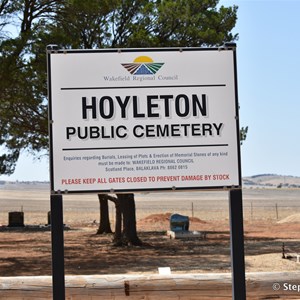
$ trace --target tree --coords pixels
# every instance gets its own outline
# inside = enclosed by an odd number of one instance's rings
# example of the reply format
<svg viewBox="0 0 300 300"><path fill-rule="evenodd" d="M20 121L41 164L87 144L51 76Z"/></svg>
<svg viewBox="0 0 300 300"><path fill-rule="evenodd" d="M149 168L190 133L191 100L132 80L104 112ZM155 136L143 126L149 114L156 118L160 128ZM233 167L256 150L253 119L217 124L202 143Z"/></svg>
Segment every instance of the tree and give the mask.
<svg viewBox="0 0 300 300"><path fill-rule="evenodd" d="M48 151L47 96L46 63L45 50L47 45L55 43L61 48L73 48L144 47L166 47L219 46L226 42L235 41L238 37L231 32L235 25L237 17L237 6L227 7L222 6L218 7L218 0L113 0L64 0L60 1L50 0L1 0L0 5L0 83L0 146L4 153L0 155L0 174L12 174L21 152L26 150L38 156ZM131 225L135 226L134 197L119 195L116 201L123 217L123 226L126 230L131 227L133 235L127 234L127 239L135 238L136 233ZM18 34L14 37L7 36L7 25L13 21L17 23ZM134 221L130 225L126 219L130 214ZM105 202L99 198L100 204L105 206ZM124 200L129 205L123 206ZM103 212L108 211L104 207Z"/></svg>
<svg viewBox="0 0 300 300"><path fill-rule="evenodd" d="M57 1L52 0L44 1L27 0L25 1L12 1L2 0L0 4L0 27L1 31L0 38L0 63L1 67L0 72L0 79L1 83L0 94L0 146L7 152L0 156L0 170L1 174L12 174L21 151L26 149L37 156L43 150L47 150L48 144L47 103L46 99L47 89L45 67L45 55L41 56L34 46L37 29L39 25L43 20L45 25L58 8ZM18 35L12 38L8 36L7 30L8 20L18 23ZM20 16L19 23L14 15Z"/></svg>
<svg viewBox="0 0 300 300"><path fill-rule="evenodd" d="M111 227L110 224L109 215L108 200L108 196L104 194L98 194L98 196L100 207L100 222L99 227L97 231L97 234L103 234L112 233Z"/></svg>
<svg viewBox="0 0 300 300"><path fill-rule="evenodd" d="M113 241L115 246L130 245L140 245L142 243L138 237L136 227L135 203L134 198L134 194L116 194L116 197L111 195L105 194L99 194L99 201L101 198L102 204L105 203L105 214L109 215L106 206L108 200L112 201L115 205L116 209L116 214L115 218L116 220L115 225L115 229ZM106 215L104 215L100 222L98 233L109 233L110 228L109 221ZM103 214L102 210L101 213Z"/></svg>
<svg viewBox="0 0 300 300"><path fill-rule="evenodd" d="M248 126L244 127L241 127L240 132L240 144L242 145L245 140L246 140L248 131Z"/></svg>

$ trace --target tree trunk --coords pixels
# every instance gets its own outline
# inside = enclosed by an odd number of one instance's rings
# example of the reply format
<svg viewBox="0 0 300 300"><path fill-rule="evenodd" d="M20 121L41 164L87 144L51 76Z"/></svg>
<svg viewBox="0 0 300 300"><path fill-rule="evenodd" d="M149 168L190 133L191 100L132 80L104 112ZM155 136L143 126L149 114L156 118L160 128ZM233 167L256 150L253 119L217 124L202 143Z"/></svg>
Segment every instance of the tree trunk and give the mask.
<svg viewBox="0 0 300 300"><path fill-rule="evenodd" d="M135 205L134 194L117 194L116 197L110 195L104 194L98 194L99 201L100 205L100 223L99 228L97 234L106 233L111 233L108 210L108 200L114 202L116 210L116 214L115 231L113 241L114 245L118 246L127 245L139 245L143 244L137 235L136 222L136 214ZM123 226L123 232L122 229L122 224Z"/></svg>
<svg viewBox="0 0 300 300"><path fill-rule="evenodd" d="M112 233L112 232L109 219L109 217L108 200L106 196L107 195L99 194L98 193L98 197L100 206L100 222L97 234L103 234Z"/></svg>
<svg viewBox="0 0 300 300"><path fill-rule="evenodd" d="M140 239L139 239L137 235L136 222L136 212L135 205L134 194L118 194L117 196L119 200L121 212L123 216L123 236L124 234L123 241L124 243L130 245L141 245L142 243Z"/></svg>
<svg viewBox="0 0 300 300"><path fill-rule="evenodd" d="M120 205L120 201L117 197L115 201L114 200L115 206L115 210L116 208L115 215L115 220L116 218L115 225L115 230L113 242L115 246L120 246L123 244L122 237L122 215Z"/></svg>

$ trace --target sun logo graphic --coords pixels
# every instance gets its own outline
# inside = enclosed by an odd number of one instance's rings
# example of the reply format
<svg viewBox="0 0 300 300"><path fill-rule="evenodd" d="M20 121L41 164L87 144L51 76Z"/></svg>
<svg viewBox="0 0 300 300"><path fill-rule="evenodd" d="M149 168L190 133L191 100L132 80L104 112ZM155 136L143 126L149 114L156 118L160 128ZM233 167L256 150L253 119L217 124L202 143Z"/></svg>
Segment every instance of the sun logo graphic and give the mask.
<svg viewBox="0 0 300 300"><path fill-rule="evenodd" d="M146 56L139 56L132 62L134 63L125 63L121 65L128 70L132 75L153 75L165 64L163 63L155 63L150 57Z"/></svg>

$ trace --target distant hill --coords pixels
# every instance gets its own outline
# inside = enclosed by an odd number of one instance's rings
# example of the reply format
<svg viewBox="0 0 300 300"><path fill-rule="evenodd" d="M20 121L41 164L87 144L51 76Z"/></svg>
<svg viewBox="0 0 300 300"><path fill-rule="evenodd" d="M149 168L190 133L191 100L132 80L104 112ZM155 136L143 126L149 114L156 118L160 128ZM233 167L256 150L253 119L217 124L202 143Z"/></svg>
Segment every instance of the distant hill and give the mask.
<svg viewBox="0 0 300 300"><path fill-rule="evenodd" d="M261 175L256 175L248 177L243 177L243 183L244 187L258 186L267 187L273 187L282 188L280 187L289 188L300 188L300 177L293 176L289 176L273 174L259 174Z"/></svg>

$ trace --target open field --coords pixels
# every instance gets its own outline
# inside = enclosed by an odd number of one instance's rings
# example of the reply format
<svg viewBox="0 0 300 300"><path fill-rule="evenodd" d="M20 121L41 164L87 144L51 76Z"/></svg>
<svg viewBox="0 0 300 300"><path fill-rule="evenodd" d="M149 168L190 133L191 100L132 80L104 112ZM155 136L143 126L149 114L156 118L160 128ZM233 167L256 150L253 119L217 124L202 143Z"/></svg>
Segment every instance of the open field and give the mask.
<svg viewBox="0 0 300 300"><path fill-rule="evenodd" d="M142 219L149 215L158 213L175 212L200 218L202 220L216 220L220 221L228 219L228 192L210 191L198 191L196 192L180 192L137 194L135 196L136 202L137 218ZM3 186L0 185L0 224L7 224L9 211L25 211L25 224L44 224L47 220L47 213L50 209L50 197L48 184L28 185L30 184L8 184ZM260 220L277 221L296 213L300 213L300 189L253 189L243 189L244 217L245 221L253 221ZM64 195L64 220L66 224L72 225L83 222L84 223L99 221L99 207L97 195L93 194L77 195L79 194ZM111 220L114 221L114 208L112 204L110 208Z"/></svg>
<svg viewBox="0 0 300 300"><path fill-rule="evenodd" d="M170 267L172 274L184 274L217 273L230 274L231 270L229 231L228 192L197 192L136 194L137 228L144 245L140 247L128 247L120 248L111 246L111 235L96 235L99 218L99 206L97 195L64 195L64 223L71 228L65 231L65 265L66 275L95 275L118 274L145 275L158 274L159 267ZM300 253L300 189L247 189L243 189L244 207L244 215L246 272L291 272L300 270L300 264L296 262L296 253ZM37 231L30 229L7 229L3 226L0 230L0 277L15 276L40 276L51 275L51 248L50 231ZM25 225L42 225L47 223L47 214L49 210L49 192L48 185L1 185L0 190L0 224L8 225L8 212L23 210L25 215ZM169 227L169 214L174 212L190 216L191 221L190 230L206 231L207 239L181 240L171 240L165 235ZM282 259L282 248L283 242L288 253L294 255L293 259ZM113 229L114 225L114 207L110 204L110 217Z"/></svg>

